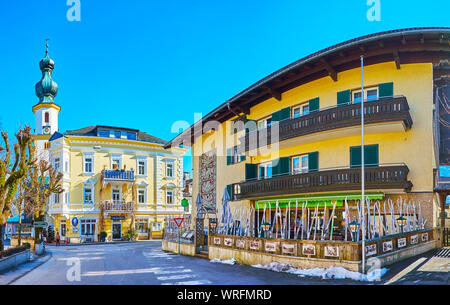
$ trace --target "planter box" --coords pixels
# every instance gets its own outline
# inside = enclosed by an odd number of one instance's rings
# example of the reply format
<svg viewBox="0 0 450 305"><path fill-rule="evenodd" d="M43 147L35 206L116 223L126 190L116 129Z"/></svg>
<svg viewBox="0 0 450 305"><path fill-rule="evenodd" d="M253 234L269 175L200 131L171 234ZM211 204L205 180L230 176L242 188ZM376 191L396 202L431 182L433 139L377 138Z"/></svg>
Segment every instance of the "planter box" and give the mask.
<svg viewBox="0 0 450 305"><path fill-rule="evenodd" d="M5 258L1 258L0 261L0 272L2 272L18 266L29 261L30 259L30 250L28 249L24 251L19 253L14 254Z"/></svg>

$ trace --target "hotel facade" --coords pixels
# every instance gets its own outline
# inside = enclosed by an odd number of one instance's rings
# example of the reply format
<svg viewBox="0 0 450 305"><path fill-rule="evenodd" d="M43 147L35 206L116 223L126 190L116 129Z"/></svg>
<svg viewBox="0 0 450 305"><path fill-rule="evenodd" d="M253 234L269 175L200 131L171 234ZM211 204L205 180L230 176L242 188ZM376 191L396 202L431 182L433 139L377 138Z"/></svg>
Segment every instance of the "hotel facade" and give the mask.
<svg viewBox="0 0 450 305"><path fill-rule="evenodd" d="M58 87L51 77L55 62L49 57L47 48L46 56L39 62L43 77L36 85L36 94L39 98L39 103L32 107L36 121L35 126L37 157L48 161L63 174L62 185L64 192L60 194L54 194L48 203L47 218L63 239L68 238L70 242L98 241L98 236L101 231L107 232L107 240L119 240L126 238L128 230L133 229L137 231L139 239L160 238L162 234L165 216L183 216L185 207L181 207L183 178L183 156L185 148L163 148L168 142L135 129L97 125L59 133L58 124L58 117L61 107L54 102Z"/></svg>
<svg viewBox="0 0 450 305"><path fill-rule="evenodd" d="M207 219L218 218L218 227L223 226L223 197L228 193L233 225L247 228L245 235L261 237L261 224L278 220L289 228L281 235L271 227L271 237L277 238L296 235L292 228L298 216L309 224L317 206L319 215L314 216L327 221L331 218L335 237L344 236L344 222L355 218L358 212L361 195L361 100L364 96L365 132L365 182L366 198L375 203L392 203L395 218L402 214L399 207L414 206L413 220L425 228L439 226L442 199L435 190L439 177L439 167L449 160L443 135L448 135L448 128L439 123L439 94L449 91L448 74L450 53L449 28L415 28L378 33L354 39L314 53L275 72L226 101L171 141L165 147L192 146L193 160L193 184L194 212L204 206ZM383 206L375 222L393 226L383 215ZM364 60L364 92L361 91L361 55ZM306 207L303 215L296 209L302 206ZM352 217L345 217L346 205ZM373 236L378 236L379 226Z"/></svg>

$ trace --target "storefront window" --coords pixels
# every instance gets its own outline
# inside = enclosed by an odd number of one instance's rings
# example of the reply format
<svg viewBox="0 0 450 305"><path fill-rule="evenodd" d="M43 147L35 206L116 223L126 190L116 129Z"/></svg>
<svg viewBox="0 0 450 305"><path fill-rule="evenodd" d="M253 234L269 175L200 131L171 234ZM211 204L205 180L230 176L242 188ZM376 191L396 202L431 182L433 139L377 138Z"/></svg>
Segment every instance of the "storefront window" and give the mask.
<svg viewBox="0 0 450 305"><path fill-rule="evenodd" d="M94 235L95 233L96 224L96 220L94 219L81 219L80 221L81 231L81 235Z"/></svg>
<svg viewBox="0 0 450 305"><path fill-rule="evenodd" d="M139 233L148 233L148 220L146 219L137 219L136 222L136 229L138 232Z"/></svg>

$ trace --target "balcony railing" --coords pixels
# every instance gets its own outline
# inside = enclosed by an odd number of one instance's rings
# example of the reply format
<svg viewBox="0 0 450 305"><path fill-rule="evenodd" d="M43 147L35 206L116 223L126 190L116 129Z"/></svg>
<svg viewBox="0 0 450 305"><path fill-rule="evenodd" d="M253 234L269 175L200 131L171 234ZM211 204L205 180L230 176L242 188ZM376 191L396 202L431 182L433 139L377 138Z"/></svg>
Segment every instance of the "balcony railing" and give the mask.
<svg viewBox="0 0 450 305"><path fill-rule="evenodd" d="M106 201L101 203L102 207L103 206L104 211L109 212L128 212L133 211L134 207L134 203L133 202L115 201Z"/></svg>
<svg viewBox="0 0 450 305"><path fill-rule="evenodd" d="M321 170L317 172L285 175L268 179L247 181L240 184L240 194L236 194L237 199L243 199L279 195L306 193L328 191L345 191L352 190L356 191L361 189L361 168L339 168L333 169ZM394 165L390 164L365 168L365 189L403 189L408 190L412 187L412 183L406 179L409 171L407 166L403 164Z"/></svg>
<svg viewBox="0 0 450 305"><path fill-rule="evenodd" d="M355 103L329 107L307 115L283 121L278 124L279 128L278 139L272 138L272 131L270 127L250 132L240 139L241 145L245 145L245 151L247 151L273 143L301 136L324 131L353 126L357 126L361 124L361 103ZM396 96L372 101L365 102L364 106L365 124L402 121L407 129L412 126L412 122L406 97L402 96Z"/></svg>
<svg viewBox="0 0 450 305"><path fill-rule="evenodd" d="M134 181L135 178L134 171L118 170L103 170L102 174L105 180L112 181Z"/></svg>

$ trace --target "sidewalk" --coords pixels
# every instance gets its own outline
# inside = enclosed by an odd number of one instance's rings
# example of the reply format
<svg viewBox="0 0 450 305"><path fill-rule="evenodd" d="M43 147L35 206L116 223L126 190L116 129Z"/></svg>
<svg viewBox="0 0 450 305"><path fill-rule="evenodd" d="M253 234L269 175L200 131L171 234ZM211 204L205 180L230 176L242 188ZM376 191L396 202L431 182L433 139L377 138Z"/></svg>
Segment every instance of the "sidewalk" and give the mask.
<svg viewBox="0 0 450 305"><path fill-rule="evenodd" d="M62 243L58 246L57 247L76 246L95 245L108 245L115 244L134 243L140 243L151 242L160 241L163 239L154 239L152 240L148 240L128 241L121 241L103 242L99 242L79 243L70 243L66 245L67 244L60 242ZM56 244L57 243L49 243L45 246L48 247L56 247Z"/></svg>
<svg viewBox="0 0 450 305"><path fill-rule="evenodd" d="M52 252L47 251L41 256L37 256L33 254L32 255L29 262L25 263L7 271L0 273L0 285L8 285L40 266L46 262L52 257Z"/></svg>

